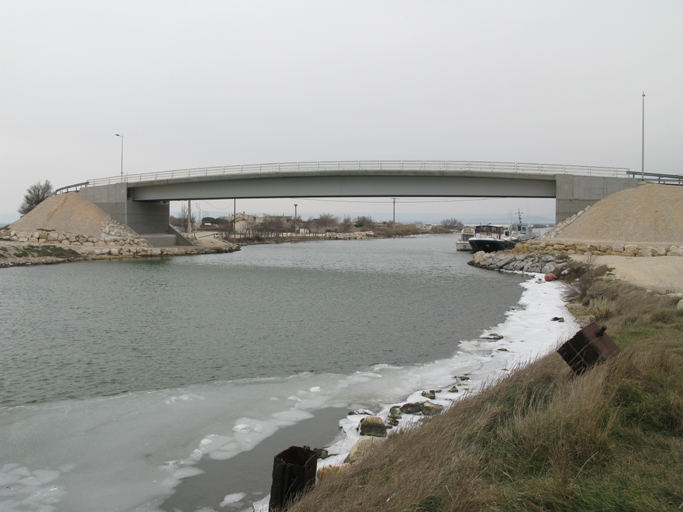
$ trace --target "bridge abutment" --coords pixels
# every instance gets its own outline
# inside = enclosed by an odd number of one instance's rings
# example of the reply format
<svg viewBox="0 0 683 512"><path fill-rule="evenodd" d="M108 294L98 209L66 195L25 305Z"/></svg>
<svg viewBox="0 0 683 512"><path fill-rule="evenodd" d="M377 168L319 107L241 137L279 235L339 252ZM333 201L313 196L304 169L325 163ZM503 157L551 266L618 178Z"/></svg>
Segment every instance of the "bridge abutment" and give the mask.
<svg viewBox="0 0 683 512"><path fill-rule="evenodd" d="M638 180L613 177L606 177L584 176L568 174L557 174L555 178L556 182L556 223L560 223L575 214L611 194L638 186Z"/></svg>
<svg viewBox="0 0 683 512"><path fill-rule="evenodd" d="M109 185L82 188L79 193L82 198L95 204L117 221L128 226L137 233L144 237L145 234L151 234L168 233L169 225L170 206L168 201L160 201L146 202L134 201L128 197L128 187L126 183Z"/></svg>

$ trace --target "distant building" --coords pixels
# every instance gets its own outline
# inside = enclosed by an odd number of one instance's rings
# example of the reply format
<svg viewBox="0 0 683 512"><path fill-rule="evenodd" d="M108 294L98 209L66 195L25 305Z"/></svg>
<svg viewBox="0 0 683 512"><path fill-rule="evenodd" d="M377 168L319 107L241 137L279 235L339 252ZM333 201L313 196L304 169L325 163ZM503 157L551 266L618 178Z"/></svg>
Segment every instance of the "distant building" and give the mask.
<svg viewBox="0 0 683 512"><path fill-rule="evenodd" d="M292 222L293 218L293 216L281 215L272 215L263 213L262 222L260 223L264 223L269 221L278 220L278 219L282 221L283 225L287 225L287 224Z"/></svg>
<svg viewBox="0 0 683 512"><path fill-rule="evenodd" d="M286 227L292 224L293 220L293 216L263 214L263 216L256 216L242 212L237 214L220 217L220 220L227 223L231 229L234 222L234 231L240 234L251 233L267 225L279 222L282 227Z"/></svg>
<svg viewBox="0 0 683 512"><path fill-rule="evenodd" d="M257 218L253 215L247 214L244 212L238 213L234 215L224 216L220 217L220 219L228 223L232 227L234 222L234 229L236 233L244 233L252 229L255 224Z"/></svg>

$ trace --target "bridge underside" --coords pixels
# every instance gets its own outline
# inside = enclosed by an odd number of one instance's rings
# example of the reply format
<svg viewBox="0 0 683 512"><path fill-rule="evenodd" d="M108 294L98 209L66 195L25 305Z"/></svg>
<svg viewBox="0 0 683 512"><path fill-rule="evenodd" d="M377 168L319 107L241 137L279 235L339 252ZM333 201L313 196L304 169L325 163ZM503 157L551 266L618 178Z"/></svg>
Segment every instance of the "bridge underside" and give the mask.
<svg viewBox="0 0 683 512"><path fill-rule="evenodd" d="M395 174L366 173L362 174L349 173L332 175L284 175L280 174L234 175L215 177L200 177L192 179L130 184L129 198L139 201L240 198L351 197L555 197L555 176L541 175L537 177L526 175L523 180L517 175L489 175L485 177L469 175L465 173Z"/></svg>
<svg viewBox="0 0 683 512"><path fill-rule="evenodd" d="M505 173L458 171L406 172L378 171L374 172L337 171L333 173L262 173L209 176L87 187L80 192L84 198L98 205L117 220L126 224L139 233L164 232L168 224L169 209L168 200L220 199L360 197L484 197L517 198L556 198L556 222L560 222L608 195L638 185L635 179L557 174Z"/></svg>

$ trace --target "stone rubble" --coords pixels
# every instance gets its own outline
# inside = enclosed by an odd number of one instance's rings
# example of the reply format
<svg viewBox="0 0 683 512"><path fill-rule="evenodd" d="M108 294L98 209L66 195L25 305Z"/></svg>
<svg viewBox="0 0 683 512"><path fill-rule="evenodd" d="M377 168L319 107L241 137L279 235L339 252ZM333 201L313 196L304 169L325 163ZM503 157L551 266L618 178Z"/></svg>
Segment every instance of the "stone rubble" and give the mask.
<svg viewBox="0 0 683 512"><path fill-rule="evenodd" d="M558 256L551 254L531 254L529 253L515 254L511 251L501 251L488 253L479 250L473 257L469 264L476 267L494 270L498 270L519 271L533 273L554 274L558 272L560 266L566 261L566 257Z"/></svg>
<svg viewBox="0 0 683 512"><path fill-rule="evenodd" d="M511 252L515 254L580 255L590 253L597 256L602 255L615 255L629 257L683 256L683 245L671 244L659 244L655 246L643 244L637 244L602 242L589 242L558 240L554 240L550 238L539 237L539 238L517 244Z"/></svg>
<svg viewBox="0 0 683 512"><path fill-rule="evenodd" d="M0 230L0 240L22 246L33 244L40 246L57 246L70 249L78 253L82 259L92 260L99 259L149 257L189 255L213 252L232 252L240 249L237 245L225 242L221 247L204 248L196 246L185 246L153 247L142 237L126 226L107 216L101 223L101 235L97 237L79 233L61 232L49 230L22 231L6 228ZM0 261L0 267L4 267L27 264L45 264L59 262L60 258L50 257L34 259L14 258L18 260ZM67 261L74 261L72 257Z"/></svg>
<svg viewBox="0 0 683 512"><path fill-rule="evenodd" d="M107 216L102 223L102 232L100 237L89 236L78 233L60 232L49 230L23 231L8 229L0 230L0 237L18 242L60 244L74 248L79 246L88 247L127 247L150 248L148 242L126 226Z"/></svg>
<svg viewBox="0 0 683 512"><path fill-rule="evenodd" d="M349 240L356 240L361 239L372 238L375 236L373 231L360 231L358 232L343 233L331 232L326 232L322 237L328 239Z"/></svg>

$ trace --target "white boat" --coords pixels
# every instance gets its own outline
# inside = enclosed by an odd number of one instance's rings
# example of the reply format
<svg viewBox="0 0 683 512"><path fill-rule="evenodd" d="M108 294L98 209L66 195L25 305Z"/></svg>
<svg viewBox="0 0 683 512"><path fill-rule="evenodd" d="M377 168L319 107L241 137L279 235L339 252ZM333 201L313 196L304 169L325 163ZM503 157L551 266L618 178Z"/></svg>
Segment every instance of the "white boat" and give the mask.
<svg viewBox="0 0 683 512"><path fill-rule="evenodd" d="M510 225L511 236L517 238L521 241L529 240L538 236L535 234L531 225L522 222L521 213L518 209L518 221Z"/></svg>
<svg viewBox="0 0 683 512"><path fill-rule="evenodd" d="M456 251L470 251L473 249L469 243L469 239L474 236L475 232L474 227L464 227L461 231L459 240L456 241Z"/></svg>

